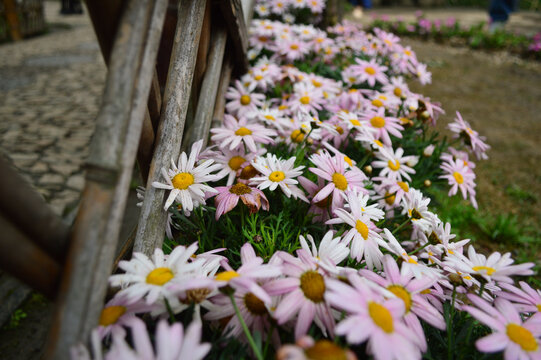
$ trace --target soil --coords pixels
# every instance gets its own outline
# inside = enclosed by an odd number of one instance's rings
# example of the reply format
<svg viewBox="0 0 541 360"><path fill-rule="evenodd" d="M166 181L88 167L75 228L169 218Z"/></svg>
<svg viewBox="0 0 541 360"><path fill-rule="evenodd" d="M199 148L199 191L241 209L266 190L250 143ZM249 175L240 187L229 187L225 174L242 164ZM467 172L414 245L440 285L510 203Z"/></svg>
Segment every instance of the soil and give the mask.
<svg viewBox="0 0 541 360"><path fill-rule="evenodd" d="M487 139L492 148L488 151L489 159L485 161L478 161L475 171L477 175L479 207L481 211L486 210L493 214L515 213L526 224L538 228L541 221L541 207L539 207L541 188L541 150L539 146L541 139L541 66L539 62L525 61L503 52L490 53L464 48L454 48L433 43L403 38L403 43L410 45L416 52L420 61L427 63L432 73L432 84L425 86L412 86L413 90L421 93L442 104L446 114L440 118L438 128L444 133L450 134L445 128L448 122L452 121L457 110L472 127Z"/></svg>

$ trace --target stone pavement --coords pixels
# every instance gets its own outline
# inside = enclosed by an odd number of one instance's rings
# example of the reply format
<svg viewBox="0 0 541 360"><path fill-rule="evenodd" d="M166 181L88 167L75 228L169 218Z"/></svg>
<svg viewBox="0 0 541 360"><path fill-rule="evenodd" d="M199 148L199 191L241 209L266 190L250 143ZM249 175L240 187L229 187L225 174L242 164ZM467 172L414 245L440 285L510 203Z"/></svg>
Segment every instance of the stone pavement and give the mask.
<svg viewBox="0 0 541 360"><path fill-rule="evenodd" d="M374 16L386 16L390 19L402 19L406 21L411 21L415 20L415 12L419 10L423 12L426 18L432 20L443 20L452 17L458 20L461 24L470 26L482 22L488 23L489 18L487 9L465 8L436 8L424 7L420 8L410 7L378 7L370 10L365 10L360 22L366 25L370 24ZM510 31L531 36L541 31L541 11L520 11L512 13L505 28ZM353 20L352 14L346 14L346 19Z"/></svg>
<svg viewBox="0 0 541 360"><path fill-rule="evenodd" d="M68 206L76 203L84 184L82 165L88 153L88 145L94 130L94 120L97 114L105 80L106 70L88 15L59 16L60 2L45 2L46 19L50 26L50 33L20 42L0 45L0 151L7 155L22 174L43 196L57 214L62 215Z"/></svg>

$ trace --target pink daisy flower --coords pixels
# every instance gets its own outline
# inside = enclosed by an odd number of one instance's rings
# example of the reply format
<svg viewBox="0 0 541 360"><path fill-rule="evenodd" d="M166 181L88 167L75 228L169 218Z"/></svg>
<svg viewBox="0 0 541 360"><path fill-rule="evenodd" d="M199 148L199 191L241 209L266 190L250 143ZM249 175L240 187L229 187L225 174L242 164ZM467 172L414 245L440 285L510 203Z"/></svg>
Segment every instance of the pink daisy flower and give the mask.
<svg viewBox="0 0 541 360"><path fill-rule="evenodd" d="M242 183L238 183L234 185L214 188L218 191L218 195L215 197L216 209L215 219L218 220L220 216L230 211L237 206L239 199L249 208L250 214L257 212L262 206L263 210L269 210L269 203L263 192L256 188L250 187Z"/></svg>
<svg viewBox="0 0 541 360"><path fill-rule="evenodd" d="M357 65L352 65L355 71L355 73L359 78L358 82L360 83L367 82L369 86L374 87L377 81L382 84L387 84L389 81L387 76L384 72L388 70L387 66L379 65L374 58L369 61L362 60L357 58L356 61Z"/></svg>
<svg viewBox="0 0 541 360"><path fill-rule="evenodd" d="M394 117L386 116L384 107L380 107L375 111L370 111L364 114L361 118L365 123L370 128L374 129L374 134L375 138L379 139L387 146L391 146L392 143L389 135L393 135L398 138L402 138L402 133L400 132L404 129L400 124L398 119Z"/></svg>
<svg viewBox="0 0 541 360"><path fill-rule="evenodd" d="M259 281L279 276L282 272L280 267L275 265L263 264L263 259L257 256L253 248L250 243L245 243L242 247L240 252L242 265L235 271L225 260L221 263L225 271L216 274L215 279L221 287L228 285L236 289L242 289L253 294L262 301L267 304L271 303L271 299L267 292L259 285Z"/></svg>
<svg viewBox="0 0 541 360"><path fill-rule="evenodd" d="M302 60L310 51L309 44L299 39L290 38L277 43L277 53L284 57L288 62L292 62L296 60Z"/></svg>
<svg viewBox="0 0 541 360"><path fill-rule="evenodd" d="M211 129L211 133L213 133L211 140L222 148L229 147L230 150L238 149L243 143L251 152L257 152L258 149L256 144L274 144L272 137L276 136L276 132L261 125L247 122L249 121L245 118L241 118L240 120L236 120L233 116L225 114L223 123L224 127Z"/></svg>
<svg viewBox="0 0 541 360"><path fill-rule="evenodd" d="M311 161L317 168L309 168L310 171L328 182L329 183L314 196L313 201L316 202L322 201L332 194L331 210L333 211L342 205L345 197L346 191L355 190L362 192L367 192L364 188L364 181L368 179L365 174L357 168L346 170L346 163L343 156L340 155L332 157L326 150L319 154L315 154L310 157Z"/></svg>
<svg viewBox="0 0 541 360"><path fill-rule="evenodd" d="M313 321L319 326L324 334L330 333L332 337L334 333L334 319L329 306L325 300L326 282L326 274L311 258L310 254L303 249L297 250L297 258L285 252L280 252L279 255L283 262L282 267L282 273L287 277L271 281L267 288L270 295L280 295L285 294L274 312L274 316L279 324L283 324L290 320L298 313L295 329L295 338L298 339L306 334Z"/></svg>
<svg viewBox="0 0 541 360"><path fill-rule="evenodd" d="M535 315L524 322L516 308L507 300L499 298L494 301L494 307L486 301L475 295L469 295L468 298L476 306L463 306L463 309L468 312L475 318L492 329L493 333L476 341L476 346L479 351L488 353L504 351L504 357L506 360L517 359L541 359L541 317Z"/></svg>
<svg viewBox="0 0 541 360"><path fill-rule="evenodd" d="M459 188L464 199L469 198L474 208L477 208L477 203L475 197L476 193L475 188L476 187L475 180L475 175L468 166L465 165L463 160L452 160L448 162L443 162L440 166L444 173L439 178L446 179L451 187L448 196L452 196L456 194Z"/></svg>
<svg viewBox="0 0 541 360"><path fill-rule="evenodd" d="M488 151L491 147L484 142L485 138L480 136L475 130L473 130L468 122L464 121L460 113L457 110L456 114L457 116L454 122L449 124L448 127L451 131L455 133L455 137L459 137L463 139L464 143L471 149L478 159L487 159L486 151Z"/></svg>
<svg viewBox="0 0 541 360"><path fill-rule="evenodd" d="M227 91L225 96L227 100L231 100L226 104L226 111L239 117L254 111L258 108L257 107L262 105L265 98L265 94L252 93L253 89L255 88L255 84L248 88L244 87L241 82L237 80L234 87L230 87Z"/></svg>
<svg viewBox="0 0 541 360"><path fill-rule="evenodd" d="M438 279L427 277L418 279L414 278L412 273L405 271L401 271L393 257L389 255L385 255L383 262L383 276L379 276L375 272L363 269L360 270L360 274L380 285L392 293L404 302L405 310L404 321L415 333L420 341L419 345L422 351L426 351L427 346L425 336L419 318L425 321L431 325L441 330L445 330L446 326L445 321L440 312L427 301L423 295L423 291L431 289Z"/></svg>
<svg viewBox="0 0 541 360"><path fill-rule="evenodd" d="M358 344L368 341L368 350L377 359L387 359L396 360L421 358L421 353L418 347L419 339L404 323L402 319L405 312L404 302L398 298L385 300L381 292L368 285L367 280L354 273L348 275L349 285L341 281L332 279L328 280L328 292L325 297L334 307L347 312L347 317L336 325L336 333L345 336L348 343L353 344Z"/></svg>
<svg viewBox="0 0 541 360"><path fill-rule="evenodd" d="M514 285L503 283L498 284L504 291L494 293L499 297L513 302L515 307L522 313L541 313L541 289L534 289L524 281L519 281L520 289Z"/></svg>
<svg viewBox="0 0 541 360"><path fill-rule="evenodd" d="M310 201L310 207L307 213L315 215L312 220L315 224L316 223L324 222L330 218L330 209L331 201L330 197L328 197L318 202ZM318 183L316 184L303 176L299 176L298 180L304 190L308 191L308 196L311 200L325 185L325 180L318 177Z"/></svg>
<svg viewBox="0 0 541 360"><path fill-rule="evenodd" d="M331 341L324 339L316 341L309 336L304 336L297 341L296 344L288 344L284 345L277 350L276 356L276 360L310 360L319 358L324 355L328 359L357 360L356 355L351 350L343 349Z"/></svg>

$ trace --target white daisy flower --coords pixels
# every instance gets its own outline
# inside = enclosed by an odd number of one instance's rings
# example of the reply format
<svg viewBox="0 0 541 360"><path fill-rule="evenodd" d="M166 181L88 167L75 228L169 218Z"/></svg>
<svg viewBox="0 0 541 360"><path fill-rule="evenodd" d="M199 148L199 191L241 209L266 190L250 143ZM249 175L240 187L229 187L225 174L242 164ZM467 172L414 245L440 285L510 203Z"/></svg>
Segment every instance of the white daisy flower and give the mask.
<svg viewBox="0 0 541 360"><path fill-rule="evenodd" d="M378 178L387 178L391 180L397 180L401 181L404 178L411 182L411 178L409 174L414 174L415 170L408 166L408 161L412 160L410 156L403 156L404 152L403 148L399 148L395 151L391 148L380 148L376 155L379 160L373 161L371 165L375 168L382 168Z"/></svg>
<svg viewBox="0 0 541 360"><path fill-rule="evenodd" d="M418 227L422 231L429 234L440 222L436 214L428 211L428 205L430 202L430 198L425 198L421 191L412 188L408 191L403 198L403 214L406 214L411 220L414 227Z"/></svg>
<svg viewBox="0 0 541 360"><path fill-rule="evenodd" d="M279 186L284 193L288 198L292 196L296 199L299 198L305 202L309 202L301 189L295 185L299 183L295 178L302 174L302 170L305 166L301 166L294 168L294 165L296 158L292 157L286 161L278 158L273 154L267 154L265 158L259 157L252 164L263 176L252 178L251 185L257 185L259 189L263 190L267 188L272 191L273 191Z"/></svg>
<svg viewBox="0 0 541 360"><path fill-rule="evenodd" d="M333 231L328 231L321 240L318 248L315 243L313 238L309 233L306 237L310 243L310 247L304 236L300 235L299 240L301 247L313 256L314 260L317 264L324 263L329 263L335 266L342 262L349 254L349 250L346 243L342 242L340 237L333 238Z"/></svg>
<svg viewBox="0 0 541 360"><path fill-rule="evenodd" d="M162 167L161 171L166 183L153 182L152 186L160 189L171 190L171 191L165 203L164 209L167 210L175 200L181 203L183 211L187 213L191 212L195 206L205 203L205 192L212 193L217 193L217 191L204 183L208 181L216 181L216 176L210 173L220 168L220 165L213 164L214 160L209 159L203 161L200 165L195 166L200 151L202 147L203 139L193 144L189 158L184 151L180 156L177 167L172 160L171 167L167 172Z"/></svg>

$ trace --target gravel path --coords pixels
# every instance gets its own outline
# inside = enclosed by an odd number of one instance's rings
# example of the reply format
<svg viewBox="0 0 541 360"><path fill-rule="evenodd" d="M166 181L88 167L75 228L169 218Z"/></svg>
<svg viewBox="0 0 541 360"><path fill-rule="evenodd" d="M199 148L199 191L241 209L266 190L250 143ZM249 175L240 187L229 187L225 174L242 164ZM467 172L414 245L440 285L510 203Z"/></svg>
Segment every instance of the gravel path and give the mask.
<svg viewBox="0 0 541 360"><path fill-rule="evenodd" d="M0 45L0 119L0 150L8 156L19 170L44 197L58 214L62 215L68 206L76 202L84 185L82 165L87 155L89 141L94 129L94 120L97 114L104 84L106 70L88 16L59 17L58 12L60 2L46 2L46 17L52 28L48 34L17 43Z"/></svg>

